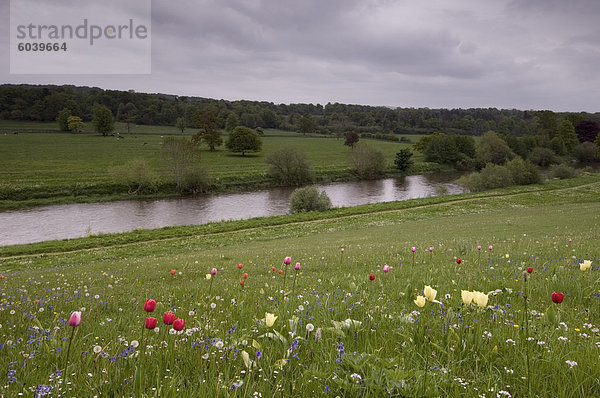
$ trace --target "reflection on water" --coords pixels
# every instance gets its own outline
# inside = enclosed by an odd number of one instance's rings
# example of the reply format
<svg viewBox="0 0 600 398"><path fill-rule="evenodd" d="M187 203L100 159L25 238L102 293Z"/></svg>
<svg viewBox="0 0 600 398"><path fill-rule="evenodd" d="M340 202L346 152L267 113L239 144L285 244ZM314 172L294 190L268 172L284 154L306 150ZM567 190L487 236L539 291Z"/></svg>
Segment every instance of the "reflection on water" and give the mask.
<svg viewBox="0 0 600 398"><path fill-rule="evenodd" d="M127 201L81 204L54 205L24 210L0 212L0 245L6 245L77 237L104 232L119 232L130 231L137 228L156 228L175 225L201 224L213 221L249 218L263 216L288 214L289 208L289 199L293 189L289 188L275 188L266 190L243 193L147 201ZM450 182L457 178L457 174L441 173L412 176L396 179L336 183L317 186L326 191L333 205L337 207L411 199L436 195L436 187L443 185L449 194L464 192L460 187Z"/></svg>

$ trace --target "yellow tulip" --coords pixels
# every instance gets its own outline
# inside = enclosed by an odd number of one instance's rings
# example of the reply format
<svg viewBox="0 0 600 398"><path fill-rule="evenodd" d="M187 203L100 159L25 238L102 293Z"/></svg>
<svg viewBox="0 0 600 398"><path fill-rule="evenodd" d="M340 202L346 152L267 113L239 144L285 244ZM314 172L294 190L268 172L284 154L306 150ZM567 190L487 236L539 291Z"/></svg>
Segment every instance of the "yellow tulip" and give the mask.
<svg viewBox="0 0 600 398"><path fill-rule="evenodd" d="M428 301L434 301L437 293L437 290L434 289L429 286L425 286L424 290L424 294Z"/></svg>
<svg viewBox="0 0 600 398"><path fill-rule="evenodd" d="M210 280L211 278L211 274L206 274L206 277L205 275L206 280Z"/></svg>
<svg viewBox="0 0 600 398"><path fill-rule="evenodd" d="M244 363L246 367L246 368L250 368L251 364L250 358L248 353L244 350L242 350L241 355Z"/></svg>
<svg viewBox="0 0 600 398"><path fill-rule="evenodd" d="M488 301L488 295L481 292L476 291L472 293L474 294L473 298L473 302L477 305L482 308L486 308Z"/></svg>
<svg viewBox="0 0 600 398"><path fill-rule="evenodd" d="M417 306L421 308L425 306L426 300L424 296L418 295L414 302Z"/></svg>
<svg viewBox="0 0 600 398"><path fill-rule="evenodd" d="M589 260L584 260L583 263L580 264L580 269L581 271L585 271L592 267L591 266L592 262Z"/></svg>
<svg viewBox="0 0 600 398"><path fill-rule="evenodd" d="M474 293L470 291L461 290L461 297L464 304L467 305L471 304L471 301L472 303L474 297Z"/></svg>
<svg viewBox="0 0 600 398"><path fill-rule="evenodd" d="M267 327L272 327L274 324L277 318L273 313L265 313L265 323Z"/></svg>

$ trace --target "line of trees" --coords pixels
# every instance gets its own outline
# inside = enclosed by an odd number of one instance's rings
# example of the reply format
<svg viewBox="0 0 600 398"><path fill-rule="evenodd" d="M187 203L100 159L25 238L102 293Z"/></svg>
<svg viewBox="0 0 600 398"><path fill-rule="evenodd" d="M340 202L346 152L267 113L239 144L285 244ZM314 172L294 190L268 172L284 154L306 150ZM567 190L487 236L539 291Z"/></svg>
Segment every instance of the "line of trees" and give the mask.
<svg viewBox="0 0 600 398"><path fill-rule="evenodd" d="M443 132L472 135L480 135L489 130L519 136L536 133L540 130L552 127L553 123L568 116L574 126L580 121L585 120L600 123L600 113L555 113L550 111L510 110L491 108L451 109L407 108L395 108L329 103L325 105L317 104L278 104L262 101L230 101L193 97L159 94L138 93L131 91L105 90L93 87L14 85L0 85L0 120L54 121L60 111L66 108L85 122L92 121L94 106L99 105L107 106L117 121L128 124L163 125L178 126L182 131L189 127L201 128L208 136L212 130L206 130L204 122L198 120L197 113L202 112L214 119L217 128L231 131L238 126L253 128L275 128L309 134L320 134L331 135L341 138L351 131L361 134L399 134Z"/></svg>

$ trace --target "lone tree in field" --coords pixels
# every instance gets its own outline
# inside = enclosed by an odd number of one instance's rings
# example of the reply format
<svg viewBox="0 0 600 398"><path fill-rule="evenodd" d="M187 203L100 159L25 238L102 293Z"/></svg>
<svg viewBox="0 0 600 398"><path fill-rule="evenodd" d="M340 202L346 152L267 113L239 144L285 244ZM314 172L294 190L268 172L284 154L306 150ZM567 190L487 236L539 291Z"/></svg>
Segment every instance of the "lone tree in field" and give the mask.
<svg viewBox="0 0 600 398"><path fill-rule="evenodd" d="M71 130L68 126L68 118L72 116L71 111L67 108L63 108L58 114L56 119L58 126L61 131L71 131Z"/></svg>
<svg viewBox="0 0 600 398"><path fill-rule="evenodd" d="M78 133L82 131L85 126L85 125L80 117L76 116L70 116L68 119L68 130L73 132L74 133Z"/></svg>
<svg viewBox="0 0 600 398"><path fill-rule="evenodd" d="M96 105L93 110L93 118L92 122L96 131L104 136L106 136L111 133L114 129L114 118L112 113L109 108L103 105Z"/></svg>
<svg viewBox="0 0 600 398"><path fill-rule="evenodd" d="M311 134L315 132L315 126L312 119L308 116L303 116L298 119L297 124L297 132L302 134L304 135Z"/></svg>
<svg viewBox="0 0 600 398"><path fill-rule="evenodd" d="M346 133L344 145L349 146L353 149L354 149L354 146L358 143L359 139L359 138L358 134L354 132Z"/></svg>
<svg viewBox="0 0 600 398"><path fill-rule="evenodd" d="M256 131L247 127L242 126L238 126L230 133L226 145L229 151L236 153L241 153L244 157L246 152L259 152L262 147L262 140Z"/></svg>
<svg viewBox="0 0 600 398"><path fill-rule="evenodd" d="M178 117L176 121L175 126L177 129L181 131L181 134L183 134L186 127L184 118L180 117Z"/></svg>
<svg viewBox="0 0 600 398"><path fill-rule="evenodd" d="M215 151L215 147L222 145L223 141L221 137L221 132L219 128L220 123L221 123L218 117L216 109L212 108L203 108L197 110L192 117L192 121L195 127L200 128L199 132L193 136L192 141L195 144L200 144L203 140L208 146L211 151Z"/></svg>

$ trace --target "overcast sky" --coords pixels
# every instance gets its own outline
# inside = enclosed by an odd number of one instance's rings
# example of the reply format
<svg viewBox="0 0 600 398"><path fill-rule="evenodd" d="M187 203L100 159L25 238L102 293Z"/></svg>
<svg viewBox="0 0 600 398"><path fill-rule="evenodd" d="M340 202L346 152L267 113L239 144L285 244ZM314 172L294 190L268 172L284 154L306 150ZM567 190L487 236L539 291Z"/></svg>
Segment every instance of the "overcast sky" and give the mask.
<svg viewBox="0 0 600 398"><path fill-rule="evenodd" d="M0 60L0 83L69 84L215 98L263 100L278 103L321 103L334 102L407 107L453 108L486 107L600 112L600 0L218 0L152 0L152 74L145 75L10 75L8 55ZM0 0L0 51L9 54L9 0ZM115 13L115 20L123 10L106 9L105 13Z"/></svg>

